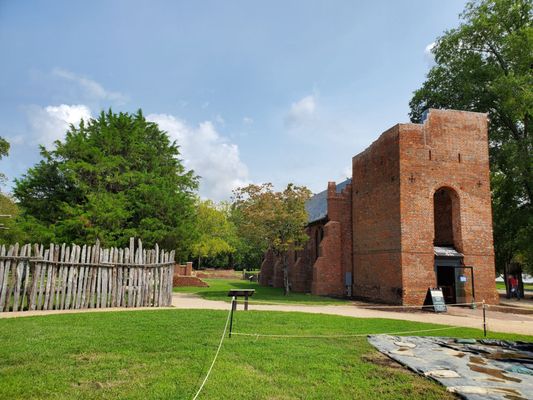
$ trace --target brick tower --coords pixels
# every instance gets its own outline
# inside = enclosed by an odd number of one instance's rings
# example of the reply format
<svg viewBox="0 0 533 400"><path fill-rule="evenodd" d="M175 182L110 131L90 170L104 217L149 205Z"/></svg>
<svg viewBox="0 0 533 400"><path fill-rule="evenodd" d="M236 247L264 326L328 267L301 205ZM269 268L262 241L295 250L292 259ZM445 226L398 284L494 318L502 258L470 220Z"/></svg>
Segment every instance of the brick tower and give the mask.
<svg viewBox="0 0 533 400"><path fill-rule="evenodd" d="M290 275L294 290L323 295L350 296L386 303L421 305L429 287L441 287L447 303L465 303L483 300L489 303L498 303L495 281L488 147L488 123L486 114L432 109L427 112L423 124L398 124L382 134L374 143L352 159L352 178L338 184L329 181L328 189L312 197L306 205L309 217L307 231L309 238L306 249L292 253L289 259L292 265ZM261 272L261 283L281 287L279 260L270 253L265 258Z"/></svg>
<svg viewBox="0 0 533 400"><path fill-rule="evenodd" d="M428 287L441 286L448 303L470 302L474 293L476 299L494 303L498 301L495 283L487 127L487 114L431 109L422 124L399 124L387 131L364 152L353 158L353 247L354 295L385 302L408 304L422 304Z"/></svg>

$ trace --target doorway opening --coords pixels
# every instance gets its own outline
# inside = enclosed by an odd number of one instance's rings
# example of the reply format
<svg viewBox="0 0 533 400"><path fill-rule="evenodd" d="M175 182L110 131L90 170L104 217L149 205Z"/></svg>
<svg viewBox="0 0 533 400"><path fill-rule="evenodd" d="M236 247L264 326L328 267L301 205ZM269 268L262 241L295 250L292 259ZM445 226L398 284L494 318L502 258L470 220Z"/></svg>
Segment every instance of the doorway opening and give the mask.
<svg viewBox="0 0 533 400"><path fill-rule="evenodd" d="M434 246L451 247L458 249L458 241L460 234L459 212L458 195L451 189L446 187L442 187L435 192L433 197L434 213Z"/></svg>
<svg viewBox="0 0 533 400"><path fill-rule="evenodd" d="M437 286L442 289L443 296L446 304L455 304L456 302L455 272L455 268L451 267L443 266L437 266Z"/></svg>
<svg viewBox="0 0 533 400"><path fill-rule="evenodd" d="M442 248L435 247L436 252L435 261L435 268L437 287L442 289L443 296L446 304L463 304L475 301L474 281L473 266L464 266L462 253L455 252L451 255L450 249L446 251L446 255L442 254Z"/></svg>

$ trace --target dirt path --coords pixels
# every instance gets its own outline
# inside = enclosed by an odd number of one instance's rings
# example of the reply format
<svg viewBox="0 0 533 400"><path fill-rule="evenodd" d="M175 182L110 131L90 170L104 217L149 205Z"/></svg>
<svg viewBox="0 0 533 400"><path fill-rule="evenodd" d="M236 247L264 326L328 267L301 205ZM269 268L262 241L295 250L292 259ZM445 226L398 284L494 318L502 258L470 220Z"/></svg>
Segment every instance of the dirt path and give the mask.
<svg viewBox="0 0 533 400"><path fill-rule="evenodd" d="M364 308L355 304L343 305L298 305L294 304L286 305L271 305L250 303L248 310L297 312L317 313L362 318L377 318L396 319L474 328L482 329L482 309L472 310L468 308L450 307L447 314L437 314L429 312L419 312L387 311ZM487 311L487 326L489 331L533 335L533 315L523 315L490 311L490 307ZM204 309L227 310L229 306L227 302L206 300L194 294L180 293L174 293L173 306L182 309ZM242 300L237 308L242 310Z"/></svg>
<svg viewBox="0 0 533 400"><path fill-rule="evenodd" d="M406 320L410 321L443 324L461 327L466 327L482 329L482 309L474 309L450 307L447 314L437 314L426 312L387 311L364 308L364 305L351 304L341 305L301 305L297 304L277 305L271 305L250 303L249 310L317 313L362 318L380 318ZM491 311L489 307L487 314L487 325L489 331L533 335L533 315L524 315ZM160 309L198 309L229 310L228 302L206 300L194 294L180 293L173 293L173 307ZM6 318L87 312L123 312L143 310L154 310L154 308L108 308L104 309L60 310L0 313L0 318ZM242 300L237 308L242 309Z"/></svg>

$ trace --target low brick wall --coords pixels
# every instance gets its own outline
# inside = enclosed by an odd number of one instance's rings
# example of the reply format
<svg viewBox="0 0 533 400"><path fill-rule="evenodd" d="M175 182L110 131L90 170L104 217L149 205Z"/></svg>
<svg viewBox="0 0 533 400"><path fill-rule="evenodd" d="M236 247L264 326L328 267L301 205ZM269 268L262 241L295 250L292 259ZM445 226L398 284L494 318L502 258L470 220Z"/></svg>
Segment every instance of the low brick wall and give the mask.
<svg viewBox="0 0 533 400"><path fill-rule="evenodd" d="M174 276L178 275L181 276L192 276L192 267L193 263L188 261L185 265L177 264L174 267Z"/></svg>
<svg viewBox="0 0 533 400"><path fill-rule="evenodd" d="M205 282L200 279L200 278L192 276L186 276L174 275L173 280L173 286L176 287L182 287L186 286L191 287L208 287L209 285Z"/></svg>
<svg viewBox="0 0 533 400"><path fill-rule="evenodd" d="M238 271L231 269L226 270L222 269L214 269L208 268L210 269L205 269L200 271L196 271L196 276L200 278L212 278L233 279L242 279L242 273Z"/></svg>

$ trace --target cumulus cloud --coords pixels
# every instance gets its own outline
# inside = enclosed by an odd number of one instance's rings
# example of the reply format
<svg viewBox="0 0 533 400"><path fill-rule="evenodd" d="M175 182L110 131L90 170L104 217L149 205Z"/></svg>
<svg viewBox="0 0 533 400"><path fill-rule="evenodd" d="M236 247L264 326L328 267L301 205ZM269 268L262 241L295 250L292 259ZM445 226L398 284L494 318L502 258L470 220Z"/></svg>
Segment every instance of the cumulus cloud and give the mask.
<svg viewBox="0 0 533 400"><path fill-rule="evenodd" d="M245 125L252 125L254 122L254 120L250 117L245 116L244 118L243 116L242 123Z"/></svg>
<svg viewBox="0 0 533 400"><path fill-rule="evenodd" d="M91 110L86 106L81 104L77 105L72 105L62 104L58 106L36 107L30 107L28 110L28 120L30 127L29 139L24 141L30 144L41 144L48 148L50 148L55 140L59 140L63 138L70 124L77 126L82 119L87 120L91 119Z"/></svg>
<svg viewBox="0 0 533 400"><path fill-rule="evenodd" d="M436 44L436 42L431 42L433 43L430 43L426 46L424 51L424 55L427 61L432 64L433 62L434 64L434 56L432 52Z"/></svg>
<svg viewBox="0 0 533 400"><path fill-rule="evenodd" d="M352 166L350 165L348 166L346 166L342 171L340 175L345 179L350 178L352 178Z"/></svg>
<svg viewBox="0 0 533 400"><path fill-rule="evenodd" d="M55 68L52 72L53 75L57 77L74 83L80 87L89 98L96 100L106 100L114 102L120 105L126 103L128 100L127 96L121 93L107 90L99 83L86 77L79 75L65 69Z"/></svg>
<svg viewBox="0 0 533 400"><path fill-rule="evenodd" d="M304 125L310 121L315 114L317 107L317 101L315 95L309 95L304 97L296 102L292 103L288 113L285 117L285 123L286 127L291 128L298 127Z"/></svg>
<svg viewBox="0 0 533 400"><path fill-rule="evenodd" d="M184 121L172 115L164 114L149 114L146 119L157 123L161 129L166 131L172 140L176 140L180 148L182 158L186 167L194 170L196 174L201 175L200 188L200 195L217 201L230 198L232 189L248 183L248 168L240 159L238 146L230 142L217 131L211 121L203 122L195 127L189 125Z"/></svg>

